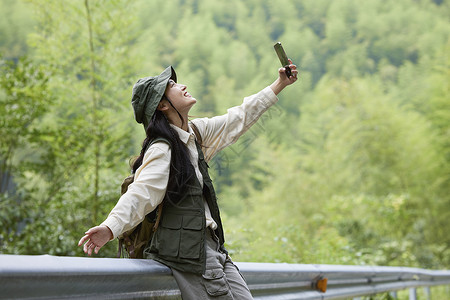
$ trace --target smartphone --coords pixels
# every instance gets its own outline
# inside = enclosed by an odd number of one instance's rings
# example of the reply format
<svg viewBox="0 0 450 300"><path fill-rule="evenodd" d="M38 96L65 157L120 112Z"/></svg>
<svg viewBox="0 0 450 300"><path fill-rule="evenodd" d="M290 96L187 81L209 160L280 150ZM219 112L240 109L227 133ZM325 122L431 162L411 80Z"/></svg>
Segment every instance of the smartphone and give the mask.
<svg viewBox="0 0 450 300"><path fill-rule="evenodd" d="M290 64L287 56L281 44L281 42L277 42L274 46L274 48L283 67L285 67L285 72L288 78L291 76L291 71L289 67L289 63Z"/></svg>

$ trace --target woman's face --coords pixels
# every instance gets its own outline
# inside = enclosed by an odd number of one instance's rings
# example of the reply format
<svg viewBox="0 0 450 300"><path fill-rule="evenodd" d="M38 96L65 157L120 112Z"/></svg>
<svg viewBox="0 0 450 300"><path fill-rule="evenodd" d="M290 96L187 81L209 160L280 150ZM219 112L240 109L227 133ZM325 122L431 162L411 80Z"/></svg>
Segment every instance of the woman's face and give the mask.
<svg viewBox="0 0 450 300"><path fill-rule="evenodd" d="M165 95L171 102L180 113L188 113L191 107L198 101L187 92L187 88L185 85L177 83L170 79L167 86L165 91Z"/></svg>

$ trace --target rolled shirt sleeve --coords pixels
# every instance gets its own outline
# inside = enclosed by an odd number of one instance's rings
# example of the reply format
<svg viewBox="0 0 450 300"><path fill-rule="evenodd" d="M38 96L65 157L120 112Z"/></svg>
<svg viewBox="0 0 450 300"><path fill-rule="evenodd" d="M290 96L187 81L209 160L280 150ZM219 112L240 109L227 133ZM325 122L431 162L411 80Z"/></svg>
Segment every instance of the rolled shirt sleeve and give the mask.
<svg viewBox="0 0 450 300"><path fill-rule="evenodd" d="M126 193L122 195L116 205L110 213L108 217L101 225L106 225L113 232L113 238L117 237L141 223L147 214L154 210L162 201L165 195L169 177L171 154L169 145L163 142L157 142L149 147L144 156L143 162L136 172L134 182L130 184Z"/></svg>

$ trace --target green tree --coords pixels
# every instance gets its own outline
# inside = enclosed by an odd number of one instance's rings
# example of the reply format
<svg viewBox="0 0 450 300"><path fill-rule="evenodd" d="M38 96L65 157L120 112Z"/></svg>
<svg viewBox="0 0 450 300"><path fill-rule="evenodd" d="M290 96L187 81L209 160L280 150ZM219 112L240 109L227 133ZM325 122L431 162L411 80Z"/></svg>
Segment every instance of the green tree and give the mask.
<svg viewBox="0 0 450 300"><path fill-rule="evenodd" d="M16 241L16 236L20 233L23 222L28 216L28 207L24 203L24 198L22 194L14 191L12 179L17 182L23 178L28 158L23 155L23 149L30 149L30 145L39 133L38 124L53 102L48 90L48 72L44 67L36 65L28 59L22 58L16 63L11 61L1 60L0 65L1 72L0 83L0 113L2 117L0 129L0 208L0 252L11 249L16 246L10 243ZM31 151L26 151L31 155Z"/></svg>
<svg viewBox="0 0 450 300"><path fill-rule="evenodd" d="M13 164L18 149L26 147L35 134L37 124L36 123L48 110L52 102L48 92L48 74L42 66L34 65L29 59L21 58L16 65L14 62L2 60L0 64L2 76L0 80L1 94L1 101L0 112L2 119L0 130L0 156L2 176L0 193L5 193L8 185L8 179L7 174L13 174Z"/></svg>
<svg viewBox="0 0 450 300"><path fill-rule="evenodd" d="M132 121L131 113L123 99L129 99L130 85L135 62L139 61L138 55L130 58L127 54L134 37L132 19L123 17L123 12L133 8L123 2L93 2L87 1L43 3L37 1L33 2L37 13L37 20L40 31L32 36L31 43L36 51L36 61L51 68L53 75L48 85L54 97L54 103L37 127L40 133L34 140L38 157L30 161L28 170L17 184L24 193L23 203L38 206L27 218L20 239L14 241L14 248L8 248L6 252L42 253L75 255L76 241L88 227L100 222L118 199L120 178L125 176L127 167L126 160L131 154L136 153L139 142L133 140L133 135L129 125ZM112 252L105 251L103 255L112 255Z"/></svg>

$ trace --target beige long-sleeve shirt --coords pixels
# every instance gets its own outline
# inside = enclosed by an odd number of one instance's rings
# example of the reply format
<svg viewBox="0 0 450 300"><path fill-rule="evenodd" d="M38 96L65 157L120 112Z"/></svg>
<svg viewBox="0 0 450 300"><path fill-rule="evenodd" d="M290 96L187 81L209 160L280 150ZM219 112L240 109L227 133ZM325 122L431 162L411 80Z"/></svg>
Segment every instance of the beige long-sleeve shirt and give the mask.
<svg viewBox="0 0 450 300"><path fill-rule="evenodd" d="M146 215L155 209L162 201L165 195L169 177L171 155L170 146L163 142L158 142L151 145L145 154L142 165L137 169L134 182L128 187L128 191L122 195L118 202L102 225L108 226L113 234L114 238L138 225ZM227 146L235 143L240 136L248 130L269 107L279 100L270 87L267 87L258 93L245 98L241 105L228 109L226 114L210 118L200 118L192 121L197 127L201 135L204 148L202 149L207 162L211 160L217 153ZM203 178L198 166L198 155L195 143L195 135L189 124L187 132L173 125L181 140L188 148L191 162L200 183L203 184ZM217 225L212 218L206 201L204 201L205 207L206 226L216 229Z"/></svg>

